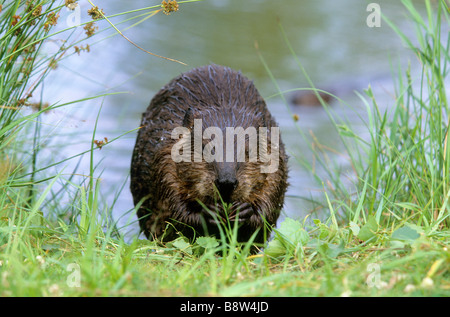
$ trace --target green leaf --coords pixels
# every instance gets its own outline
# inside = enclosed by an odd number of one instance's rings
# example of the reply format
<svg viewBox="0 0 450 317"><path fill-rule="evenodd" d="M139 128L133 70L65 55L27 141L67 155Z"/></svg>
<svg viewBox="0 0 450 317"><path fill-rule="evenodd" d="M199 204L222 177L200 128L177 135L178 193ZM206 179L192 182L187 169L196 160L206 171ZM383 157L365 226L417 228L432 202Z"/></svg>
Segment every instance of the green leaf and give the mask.
<svg viewBox="0 0 450 317"><path fill-rule="evenodd" d="M415 240L420 237L420 234L414 229L409 226L406 225L394 231L391 237L391 239L407 241L411 241Z"/></svg>
<svg viewBox="0 0 450 317"><path fill-rule="evenodd" d="M267 247L264 252L266 254L273 257L279 257L285 255L287 250L286 249L282 242L278 239L277 240L276 238L269 242L269 243Z"/></svg>
<svg viewBox="0 0 450 317"><path fill-rule="evenodd" d="M172 245L176 248L189 254L192 254L192 250L191 246L184 238L180 237L178 238L172 242Z"/></svg>
<svg viewBox="0 0 450 317"><path fill-rule="evenodd" d="M296 248L307 244L309 240L309 236L308 234L299 221L294 220L290 218L287 218L281 223L279 228L274 230L275 234L274 240L270 241L265 251L266 254L275 257L281 256L290 253L295 252Z"/></svg>
<svg viewBox="0 0 450 317"><path fill-rule="evenodd" d="M368 241L370 238L374 237L376 233L378 230L378 224L374 216L369 216L369 217L366 223L361 227L357 236L360 240L364 241Z"/></svg>
<svg viewBox="0 0 450 317"><path fill-rule="evenodd" d="M355 236L358 236L359 232L360 232L360 228L355 222L351 221L350 222L350 228L352 232Z"/></svg>
<svg viewBox="0 0 450 317"><path fill-rule="evenodd" d="M345 250L345 245L343 241L340 241L342 242L338 245L329 243L324 243L319 246L321 252L327 256L331 258L335 258Z"/></svg>
<svg viewBox="0 0 450 317"><path fill-rule="evenodd" d="M290 218L286 218L281 224L279 229L275 231L281 235L283 240L290 243L294 246L298 244L306 245L309 240L309 236L307 232L303 228L302 224L298 221L294 220Z"/></svg>
<svg viewBox="0 0 450 317"><path fill-rule="evenodd" d="M317 219L315 220L314 221L315 225L319 228L319 239L324 239L328 236L330 232L330 228L325 224L320 222L321 221Z"/></svg>
<svg viewBox="0 0 450 317"><path fill-rule="evenodd" d="M219 243L216 238L212 237L205 236L201 236L196 239L196 243L201 247L207 249L211 249L216 247L220 244Z"/></svg>

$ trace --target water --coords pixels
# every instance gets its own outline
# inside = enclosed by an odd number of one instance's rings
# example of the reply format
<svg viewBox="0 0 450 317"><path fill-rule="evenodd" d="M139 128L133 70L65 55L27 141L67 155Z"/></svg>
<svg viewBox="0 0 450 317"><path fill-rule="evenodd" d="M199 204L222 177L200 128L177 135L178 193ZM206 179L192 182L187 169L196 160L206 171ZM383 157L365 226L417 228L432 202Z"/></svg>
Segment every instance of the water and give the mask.
<svg viewBox="0 0 450 317"><path fill-rule="evenodd" d="M130 29L124 30L137 20L118 25L126 36L144 48L157 54L183 61L187 66L151 56L137 49L120 36L96 42L111 33L105 32L87 41L91 46L91 52L71 56L60 63L58 69L45 82L44 95L47 102L66 102L107 92L125 92L116 95L72 105L49 113L43 119L52 131L57 131L59 137L50 137L43 151L57 160L89 149L96 118L101 108L96 137L99 141L105 137L111 140L139 126L141 115L156 92L172 78L194 67L211 63L222 64L241 71L253 81L265 98L278 93L258 54L262 55L282 91L309 86L279 29L281 24L296 54L315 84L339 88L346 103L333 103L332 110L339 116L346 116L357 125L360 120L357 114L364 114L364 104L351 92L355 88L361 90L371 84L386 107L393 104L392 84L389 79L390 65L405 64L412 55L403 48L402 43L385 22L378 28L369 28L366 24L366 3L359 0L332 1L266 0L208 0L200 2L180 5L180 11L167 16L161 13ZM310 155L295 126L291 114L299 115L298 125L308 136L311 132L325 145L335 146L338 138L325 111L319 108L296 108L286 104L280 96L267 99L268 106L282 128L282 136L291 157L290 185L284 214L301 220L308 212L310 207L302 198L321 194L322 188L296 161L296 157ZM131 217L120 217L133 207L127 179L136 133L132 132L107 145L95 153L101 175L102 194L109 205L114 203L113 216L123 224ZM105 1L96 3L108 15L160 3L156 1ZM401 4L390 1L378 1L384 13L409 33ZM77 173L89 175L89 159L85 156ZM85 13L90 6L86 1L80 1L83 22L89 20ZM116 24L132 15L127 15L110 19ZM337 162L347 169L345 158L335 156ZM130 235L137 234L138 230L136 225L128 229ZM62 12L61 21L68 18L70 12ZM115 202L116 192L125 185ZM68 172L75 162L66 167ZM61 152L61 144L66 145Z"/></svg>

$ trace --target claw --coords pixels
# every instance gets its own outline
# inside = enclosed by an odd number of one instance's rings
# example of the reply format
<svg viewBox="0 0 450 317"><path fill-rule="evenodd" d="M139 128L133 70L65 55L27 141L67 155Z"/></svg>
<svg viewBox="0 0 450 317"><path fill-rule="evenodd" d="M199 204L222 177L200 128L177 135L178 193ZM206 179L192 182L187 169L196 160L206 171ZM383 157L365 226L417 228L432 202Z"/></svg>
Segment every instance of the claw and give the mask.
<svg viewBox="0 0 450 317"><path fill-rule="evenodd" d="M221 203L214 204L210 204L206 205L209 211L209 212L205 210L205 214L207 221L211 224L217 225L221 223L225 223L228 218L228 221L238 221L239 223L246 222L254 213L253 207L250 203L246 202L235 202L231 204L224 207ZM211 212L215 213L216 217L212 217Z"/></svg>
<svg viewBox="0 0 450 317"><path fill-rule="evenodd" d="M248 220L254 213L252 206L248 203L247 202L245 203L241 203L233 208L233 214L228 218L232 221L235 221L237 217L238 222L244 222Z"/></svg>

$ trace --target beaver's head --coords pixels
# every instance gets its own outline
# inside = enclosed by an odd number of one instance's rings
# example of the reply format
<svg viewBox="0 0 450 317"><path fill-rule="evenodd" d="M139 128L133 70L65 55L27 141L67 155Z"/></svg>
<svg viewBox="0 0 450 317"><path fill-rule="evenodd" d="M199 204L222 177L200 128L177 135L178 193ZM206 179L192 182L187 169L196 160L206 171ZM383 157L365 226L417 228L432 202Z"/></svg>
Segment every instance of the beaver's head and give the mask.
<svg viewBox="0 0 450 317"><path fill-rule="evenodd" d="M225 106L222 112L195 114L190 110L186 112L180 132L178 142L174 144L172 154L176 155L177 176L180 181L182 196L188 203L189 212L207 213L212 211L223 218L236 219L238 213L247 217L257 216L263 206L261 202L265 194L271 191L272 182L266 180L277 172L279 156L279 136L273 138L276 142L272 142L273 128L265 127L266 121L261 113L251 114L253 119L249 120L250 114L237 114L235 108Z"/></svg>

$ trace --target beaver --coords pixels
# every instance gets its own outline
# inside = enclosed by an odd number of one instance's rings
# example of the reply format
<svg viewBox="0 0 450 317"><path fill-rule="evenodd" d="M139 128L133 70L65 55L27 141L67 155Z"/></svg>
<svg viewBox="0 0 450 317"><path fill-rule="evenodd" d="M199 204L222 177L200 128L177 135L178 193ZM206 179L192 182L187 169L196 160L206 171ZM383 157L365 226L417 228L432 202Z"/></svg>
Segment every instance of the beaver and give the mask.
<svg viewBox="0 0 450 317"><path fill-rule="evenodd" d="M262 244L266 241L281 212L288 183L287 154L278 132L278 126L267 108L265 102L252 82L240 73L227 67L212 64L190 70L173 79L154 96L148 108L143 114L132 157L130 174L131 190L141 230L149 240L167 241L175 239L179 233L193 241L198 235L209 235L220 237L224 224L238 225L237 238L238 242L247 242L255 234L253 243ZM258 141L254 140L255 132Z"/></svg>
<svg viewBox="0 0 450 317"><path fill-rule="evenodd" d="M292 104L298 106L305 106L318 107L322 106L321 100L319 98L313 90L309 90L305 91L298 91L292 96L291 101ZM327 92L317 91L317 93L323 101L325 105L329 105L332 101L332 94L335 94L334 90L328 90Z"/></svg>
<svg viewBox="0 0 450 317"><path fill-rule="evenodd" d="M292 105L297 106L322 107L322 103L318 96L319 95L325 105L332 105L336 101L355 93L355 92L362 93L369 85L373 86L385 86L390 77L389 74L381 73L368 77L370 78L364 77L353 76L350 78L346 77L338 78L338 80L317 86L318 90L311 89L295 91L291 96L290 100Z"/></svg>

